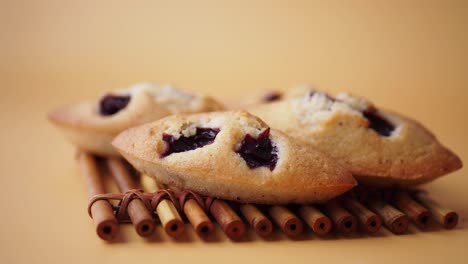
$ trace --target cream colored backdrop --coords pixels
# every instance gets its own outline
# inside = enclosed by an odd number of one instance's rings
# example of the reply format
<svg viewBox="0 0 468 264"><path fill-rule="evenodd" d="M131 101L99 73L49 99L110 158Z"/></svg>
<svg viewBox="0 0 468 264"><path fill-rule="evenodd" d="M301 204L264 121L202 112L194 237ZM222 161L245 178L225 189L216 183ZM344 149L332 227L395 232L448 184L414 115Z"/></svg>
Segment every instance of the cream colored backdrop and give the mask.
<svg viewBox="0 0 468 264"><path fill-rule="evenodd" d="M274 242L257 241L236 244L224 241L205 244L194 238L192 242L176 243L167 238L150 243L135 236L130 227L122 230L128 242L108 245L98 240L85 211L86 197L78 170L73 160L73 150L45 120L45 112L58 105L93 97L107 90L146 80L162 83L174 83L192 91L209 94L223 100L246 100L258 95L264 89L284 89L300 83L309 83L331 92L346 90L366 96L382 106L402 112L419 120L433 130L441 140L467 161L468 37L468 1L358 1L51 1L0 1L0 140L1 188L0 257L8 262L77 262L136 258L140 261L162 261L169 263L203 257L206 262L225 262L229 253L231 261L309 261L386 262L390 263L411 261L436 263L451 258L451 263L468 260L466 221L468 214L466 168L427 187L445 203L458 210L462 215L460 227L456 231L420 233L396 237L388 234L375 238L292 241L284 239ZM28 193L30 197L9 202L17 192Z"/></svg>

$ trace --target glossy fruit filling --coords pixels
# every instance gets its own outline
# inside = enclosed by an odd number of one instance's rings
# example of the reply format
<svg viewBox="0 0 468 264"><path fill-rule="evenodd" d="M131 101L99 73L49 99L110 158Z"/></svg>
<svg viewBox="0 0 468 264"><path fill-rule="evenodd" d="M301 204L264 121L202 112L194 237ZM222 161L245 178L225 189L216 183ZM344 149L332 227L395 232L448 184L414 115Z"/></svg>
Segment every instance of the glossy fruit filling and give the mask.
<svg viewBox="0 0 468 264"><path fill-rule="evenodd" d="M395 126L387 120L380 116L374 111L366 111L364 112L363 113L364 117L369 121L369 128L372 129L378 133L379 135L387 137L390 136L395 128Z"/></svg>
<svg viewBox="0 0 468 264"><path fill-rule="evenodd" d="M280 100L282 98L282 94L279 92L270 92L264 95L262 100L265 102L271 102Z"/></svg>
<svg viewBox="0 0 468 264"><path fill-rule="evenodd" d="M220 130L219 128L203 128L197 127L195 135L187 137L183 136L183 135L176 139L171 135L167 134L163 134L162 139L164 141L167 143L167 147L165 151L161 155L161 157L165 157L174 153L178 153L196 149L213 143L216 137Z"/></svg>
<svg viewBox="0 0 468 264"><path fill-rule="evenodd" d="M130 95L122 95L124 96L114 95L109 94L107 95L106 95L100 100L99 105L99 111L101 115L105 116L109 116L114 114L118 112L126 107L130 101L131 98Z"/></svg>
<svg viewBox="0 0 468 264"><path fill-rule="evenodd" d="M276 167L276 164L278 160L278 155L276 147L272 143L269 136L270 129L267 129L259 135L257 139L248 134L244 138L239 148L236 152L245 160L248 166L252 169L264 166L272 170Z"/></svg>

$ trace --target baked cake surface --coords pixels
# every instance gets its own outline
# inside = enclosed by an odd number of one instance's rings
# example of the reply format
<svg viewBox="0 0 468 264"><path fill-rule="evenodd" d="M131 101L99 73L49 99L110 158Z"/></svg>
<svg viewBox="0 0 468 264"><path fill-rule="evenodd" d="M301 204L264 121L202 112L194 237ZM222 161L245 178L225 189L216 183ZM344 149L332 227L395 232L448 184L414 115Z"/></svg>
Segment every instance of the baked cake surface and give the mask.
<svg viewBox="0 0 468 264"><path fill-rule="evenodd" d="M80 149L104 156L119 155L110 144L113 138L120 132L130 127L156 120L175 113L192 113L222 110L223 106L210 97L196 96L168 85L164 86L159 86L149 83L140 83L125 89L118 90L104 95L98 100L88 101L59 108L49 113L49 119L61 129L69 140Z"/></svg>
<svg viewBox="0 0 468 264"><path fill-rule="evenodd" d="M427 182L456 170L462 167L462 162L454 153L442 145L430 131L416 121L394 112L378 109L369 101L361 97L345 93L341 93L334 97L322 92L305 87L300 87L284 95L285 99L265 104L259 104L246 109L260 117L273 127L310 144L333 157L352 172L359 182L371 185L409 185Z"/></svg>
<svg viewBox="0 0 468 264"><path fill-rule="evenodd" d="M137 169L172 188L195 191L201 194L236 201L275 204L317 202L326 201L352 188L356 183L351 174L331 158L315 149L312 145L299 141L279 131L272 129L260 119L246 112L218 112L189 115L175 115L147 124L126 130L116 137L113 144L124 157Z"/></svg>

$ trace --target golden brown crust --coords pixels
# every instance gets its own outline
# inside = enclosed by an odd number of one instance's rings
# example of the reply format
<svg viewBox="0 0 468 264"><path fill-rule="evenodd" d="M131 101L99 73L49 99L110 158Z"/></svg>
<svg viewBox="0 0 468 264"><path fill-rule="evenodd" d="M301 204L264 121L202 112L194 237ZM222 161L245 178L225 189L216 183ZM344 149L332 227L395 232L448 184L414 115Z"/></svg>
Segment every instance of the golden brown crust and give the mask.
<svg viewBox="0 0 468 264"><path fill-rule="evenodd" d="M281 101L252 107L247 109L262 118L274 128L279 129L288 134L310 143L320 150L337 159L356 176L359 182L370 185L409 185L427 182L456 170L462 167L462 162L455 154L440 144L434 136L425 128L417 122L395 113L380 110L378 114L395 124L396 128L390 137L385 137L368 128L370 122L360 113L351 108L335 104L327 105L331 110L318 110L319 114L312 120L308 120L314 112L303 112L297 111L298 100L303 100L297 96ZM373 107L370 103L368 107Z"/></svg>
<svg viewBox="0 0 468 264"><path fill-rule="evenodd" d="M113 138L120 132L130 127L156 120L174 113L183 112L193 113L219 110L223 109L223 106L210 97L196 97L170 87L164 91L163 95L154 94L152 84L140 84L128 89L114 92L111 94L131 94L131 99L127 106L116 114L108 116L99 115L98 100L83 102L78 104L62 107L50 112L48 116L49 120L59 127L70 141L79 148L97 154L107 156L112 156L119 155L110 144ZM178 97L179 93L185 93L181 96L192 96L179 103L173 99ZM176 93L171 97L167 96L171 92Z"/></svg>
<svg viewBox="0 0 468 264"><path fill-rule="evenodd" d="M112 143L126 159L141 171L155 178L160 182L179 189L189 189L205 195L244 202L269 203L300 203L325 201L346 191L357 184L350 174L330 158L317 151L308 144L298 142L278 131L270 130L270 138L277 148L279 158L274 170L264 167L250 169L240 155L235 152L238 145L244 138L248 134L258 133L267 128L266 124L261 120L245 112L216 112L204 114L172 116L122 132ZM174 153L161 159L161 154L167 147L162 138L163 133L170 134L177 133L192 125L214 128L216 126L221 129L213 143L197 149L179 153Z"/></svg>

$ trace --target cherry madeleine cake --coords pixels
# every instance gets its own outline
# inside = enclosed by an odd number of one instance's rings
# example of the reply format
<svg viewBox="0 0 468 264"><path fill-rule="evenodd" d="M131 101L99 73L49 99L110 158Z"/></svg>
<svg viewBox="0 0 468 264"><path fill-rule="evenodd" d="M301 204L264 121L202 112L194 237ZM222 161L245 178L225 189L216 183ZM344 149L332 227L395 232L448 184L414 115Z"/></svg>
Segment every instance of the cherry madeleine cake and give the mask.
<svg viewBox="0 0 468 264"><path fill-rule="evenodd" d="M263 119L274 128L281 130L287 134L311 144L317 149L330 155L351 171L358 181L367 185L409 185L427 182L456 170L462 167L462 162L455 154L443 146L430 131L417 122L399 114L377 108L370 102L363 98L345 93L341 93L334 97L322 92L305 87L301 87L284 95L284 99L250 107L247 110Z"/></svg>
<svg viewBox="0 0 468 264"><path fill-rule="evenodd" d="M99 100L80 103L75 105L68 106L57 109L49 114L49 119L61 129L69 140L79 148L86 151L100 155L108 156L118 154L110 143L115 136L120 132L128 128L141 124L156 120L169 115L177 113L191 113L215 111L223 109L222 105L209 97L204 97L196 96L169 86L157 86L150 83L141 83L125 89L115 91L102 96Z"/></svg>
<svg viewBox="0 0 468 264"><path fill-rule="evenodd" d="M274 204L320 202L328 200L353 188L357 184L350 173L328 156L318 151L312 145L299 141L280 131L271 128L260 119L246 112L220 112L186 115L175 115L150 123L126 130L117 136L112 143L119 152L138 170L155 178L158 182L175 189L191 190L209 196L243 202L250 202Z"/></svg>

